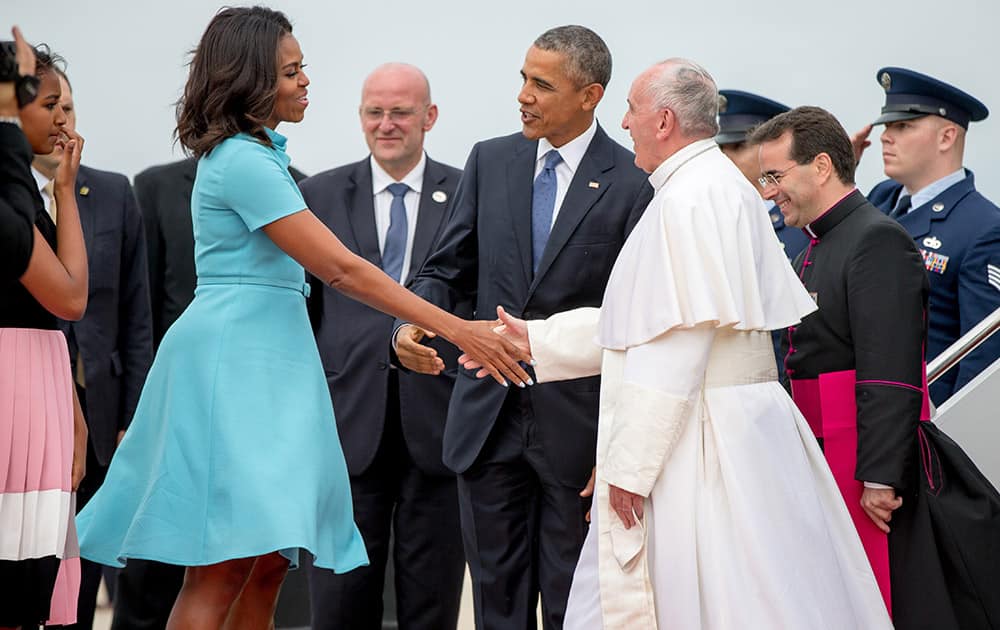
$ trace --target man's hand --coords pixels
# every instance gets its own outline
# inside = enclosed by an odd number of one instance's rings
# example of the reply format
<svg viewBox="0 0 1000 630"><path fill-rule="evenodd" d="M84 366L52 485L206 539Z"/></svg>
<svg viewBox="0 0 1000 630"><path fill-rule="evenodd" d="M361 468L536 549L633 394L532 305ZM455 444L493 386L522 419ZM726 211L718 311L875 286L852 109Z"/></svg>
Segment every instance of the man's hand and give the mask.
<svg viewBox="0 0 1000 630"><path fill-rule="evenodd" d="M493 322L495 326L492 331L503 336L521 352L527 355L531 355L531 350L526 321L512 316L505 311L501 305L496 307L498 319ZM476 375L480 379L490 374L467 354L462 354L457 361L467 370L479 369Z"/></svg>
<svg viewBox="0 0 1000 630"><path fill-rule="evenodd" d="M592 468L592 473L587 484L579 494L579 496L584 498L592 496L595 488L596 472L596 467ZM585 516L586 523L591 521L591 514L589 509Z"/></svg>
<svg viewBox="0 0 1000 630"><path fill-rule="evenodd" d="M613 485L609 485L609 501L611 509L615 512L624 524L626 529L629 529L643 519L644 497L630 492Z"/></svg>
<svg viewBox="0 0 1000 630"><path fill-rule="evenodd" d="M407 368L417 373L435 375L440 374L445 366L443 361L437 354L436 350L420 343L425 338L432 338L436 335L432 332L426 331L412 324L405 324L398 329L396 337L396 353L401 364Z"/></svg>
<svg viewBox="0 0 1000 630"><path fill-rule="evenodd" d="M466 360L463 364L474 364L481 367L480 372L484 372L491 376L500 384L506 387L510 381L522 388L534 383L522 365L533 361L530 355L494 331L496 321L476 320L464 322L452 341L463 351Z"/></svg>
<svg viewBox="0 0 1000 630"><path fill-rule="evenodd" d="M851 137L851 142L855 160L855 169L860 161L863 153L871 144L871 140L868 139L873 127L873 124L868 124Z"/></svg>
<svg viewBox="0 0 1000 630"><path fill-rule="evenodd" d="M892 512L902 506L902 497L897 497L894 489L869 488L865 487L861 499L861 505L868 516L883 532L888 534L890 530L888 523L891 519Z"/></svg>

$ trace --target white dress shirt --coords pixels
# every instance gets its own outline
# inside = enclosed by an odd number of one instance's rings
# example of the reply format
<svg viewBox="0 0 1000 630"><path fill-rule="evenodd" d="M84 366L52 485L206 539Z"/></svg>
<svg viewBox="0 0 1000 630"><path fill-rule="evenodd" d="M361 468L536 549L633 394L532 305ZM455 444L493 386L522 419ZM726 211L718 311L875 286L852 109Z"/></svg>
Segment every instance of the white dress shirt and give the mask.
<svg viewBox="0 0 1000 630"><path fill-rule="evenodd" d="M408 185L410 189L404 196L407 221L407 231L405 251L399 283L405 284L411 263L411 258L419 207L420 196L426 163L426 155L422 153L419 163L399 182ZM387 233L391 222L391 207L393 196L387 186L398 182L386 172L372 156L370 159L376 226L379 250L383 253Z"/></svg>
<svg viewBox="0 0 1000 630"><path fill-rule="evenodd" d="M55 222L56 218L52 216L52 200L45 189L50 180L50 179L35 168L35 166L31 166L31 171L43 201L44 207L46 211Z"/></svg>
<svg viewBox="0 0 1000 630"><path fill-rule="evenodd" d="M555 222L570 184L589 145L595 136L597 128L596 117L587 130L572 140L560 147L556 148L545 138L540 139L537 147L535 171L535 180L544 168L546 156L550 150L557 149L562 159L555 169L557 180L557 189L551 224Z"/></svg>

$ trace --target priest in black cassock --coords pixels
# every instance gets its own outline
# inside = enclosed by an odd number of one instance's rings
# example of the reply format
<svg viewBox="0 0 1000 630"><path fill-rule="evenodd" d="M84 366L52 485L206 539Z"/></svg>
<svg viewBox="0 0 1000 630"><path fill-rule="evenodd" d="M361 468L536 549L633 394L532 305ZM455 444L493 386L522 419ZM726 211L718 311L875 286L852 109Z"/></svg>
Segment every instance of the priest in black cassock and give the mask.
<svg viewBox="0 0 1000 630"><path fill-rule="evenodd" d="M924 353L928 283L920 255L907 233L868 202L854 185L855 162L849 138L836 118L818 107L801 107L776 117L757 129L750 140L758 145L763 196L776 202L787 225L802 228L811 240L793 265L820 309L789 330L782 344L794 398L824 447L825 454L851 512L897 630L959 628L941 575L912 574L922 543L913 527L918 485L918 424L925 414Z"/></svg>

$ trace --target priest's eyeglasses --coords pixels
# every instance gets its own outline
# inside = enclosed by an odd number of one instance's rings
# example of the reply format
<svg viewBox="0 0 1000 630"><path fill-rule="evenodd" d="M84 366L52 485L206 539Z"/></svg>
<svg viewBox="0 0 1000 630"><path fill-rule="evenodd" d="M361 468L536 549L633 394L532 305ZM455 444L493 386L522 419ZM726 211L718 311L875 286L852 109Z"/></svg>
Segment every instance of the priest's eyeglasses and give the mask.
<svg viewBox="0 0 1000 630"><path fill-rule="evenodd" d="M761 188L764 189L771 185L779 185L782 179L789 171L798 166L802 166L798 162L783 170L771 172L763 174L758 178L758 182Z"/></svg>

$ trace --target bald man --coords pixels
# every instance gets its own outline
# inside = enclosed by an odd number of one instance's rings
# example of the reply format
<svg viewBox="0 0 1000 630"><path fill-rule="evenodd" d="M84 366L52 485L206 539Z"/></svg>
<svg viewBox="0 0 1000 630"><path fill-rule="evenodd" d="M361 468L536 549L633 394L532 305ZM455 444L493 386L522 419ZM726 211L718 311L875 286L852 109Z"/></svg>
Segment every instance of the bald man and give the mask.
<svg viewBox="0 0 1000 630"><path fill-rule="evenodd" d="M356 521L366 543L371 565L342 575L314 567L310 575L313 629L382 629L383 586L388 552L393 552L397 617L400 629L439 630L456 627L464 570L456 478L442 463L442 439L448 404L455 378L457 349L437 339L431 342L450 368L437 376L408 373L391 366L387 340L394 319L332 290L313 277L309 309L319 350L328 377L338 428L349 470ZM364 81L359 115L370 155L361 161L321 173L300 183L307 206L351 249L403 284L422 267L445 217L462 171L429 159L423 149L425 134L433 128L438 115L425 74L411 65L394 63L377 67ZM458 315L471 316L471 305Z"/></svg>

